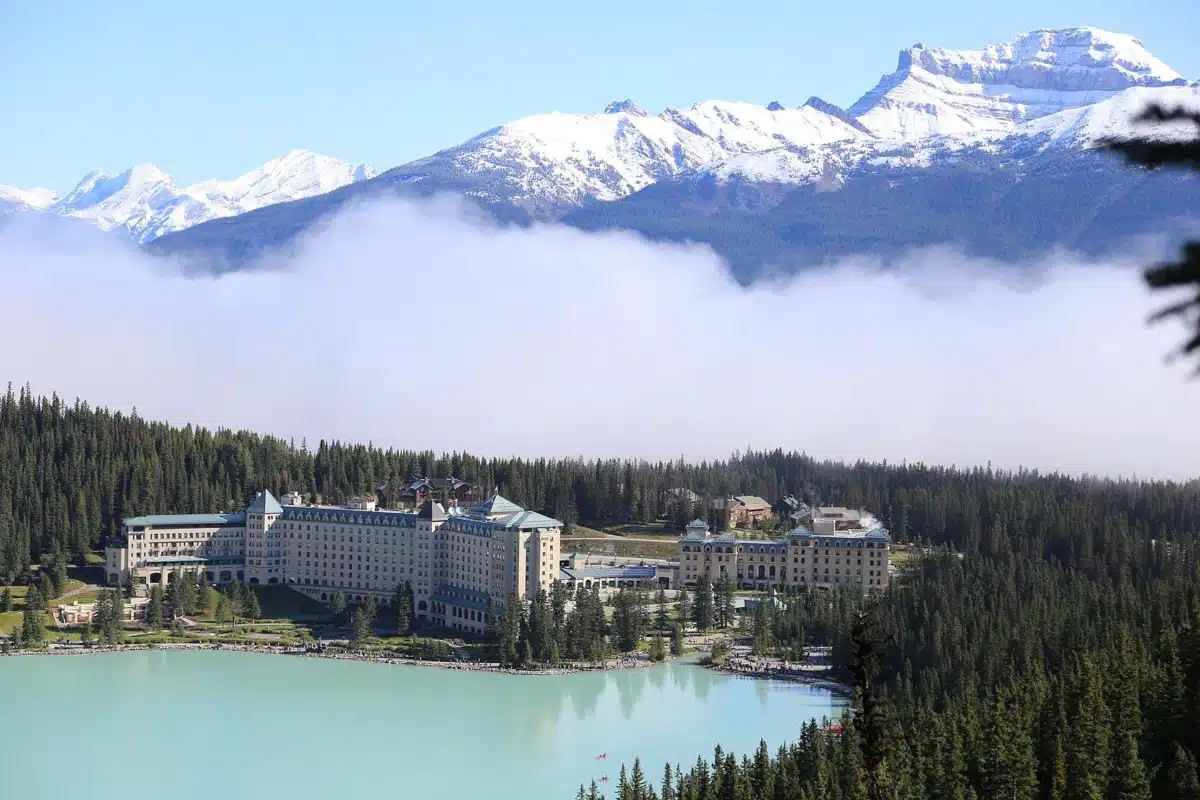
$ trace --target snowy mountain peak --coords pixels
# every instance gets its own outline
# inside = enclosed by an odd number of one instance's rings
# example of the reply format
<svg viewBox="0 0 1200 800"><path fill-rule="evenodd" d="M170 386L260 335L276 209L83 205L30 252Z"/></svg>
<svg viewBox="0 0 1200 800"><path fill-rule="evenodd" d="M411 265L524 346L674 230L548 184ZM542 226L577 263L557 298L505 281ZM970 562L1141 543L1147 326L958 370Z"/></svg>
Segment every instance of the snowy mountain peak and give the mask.
<svg viewBox="0 0 1200 800"><path fill-rule="evenodd" d="M306 150L293 150L231 181L206 181L179 189L167 173L150 163L139 164L115 176L96 170L87 174L66 197L44 203L41 208L60 216L85 219L103 229L124 229L140 242L148 242L168 232L179 230L215 218L232 216L267 205L323 194L353 182L373 178L377 172L369 165L356 165ZM5 197L0 192L0 212L7 210ZM26 201L24 206L37 207Z"/></svg>
<svg viewBox="0 0 1200 800"><path fill-rule="evenodd" d="M917 45L901 53L897 72L918 68L931 74L945 76L961 83L976 83L1071 92L1096 89L1118 91L1136 86L1162 86L1183 83L1181 76L1147 51L1140 41L1131 36L1088 27L1061 29L1044 29L1022 34L1010 43L989 45L981 51L958 51Z"/></svg>
<svg viewBox="0 0 1200 800"><path fill-rule="evenodd" d="M50 210L65 216L81 216L92 219L104 230L119 226L121 222L111 218L114 211L132 206L152 205L163 202L176 192L171 177L151 163L143 163L135 166L115 176L110 176L102 170L96 170L85 175L72 191L52 206ZM73 212L91 210L79 215Z"/></svg>
<svg viewBox="0 0 1200 800"><path fill-rule="evenodd" d="M857 119L853 117L844 109L817 96L812 96L805 102L804 107L813 109L838 119L863 133L873 136L872 132Z"/></svg>
<svg viewBox="0 0 1200 800"><path fill-rule="evenodd" d="M896 71L883 77L877 85L850 108L848 113L883 137L911 140L930 135L954 135L1006 130L1021 122L1096 103L1128 88L1175 86L1187 83L1175 71L1148 52L1136 37L1089 27L1038 30L1023 34L1008 43L987 45L983 50L950 50L918 44L901 52Z"/></svg>
<svg viewBox="0 0 1200 800"><path fill-rule="evenodd" d="M0 184L0 215L17 211L42 211L52 205L57 199L56 193L51 190L43 188L21 189Z"/></svg>
<svg viewBox="0 0 1200 800"><path fill-rule="evenodd" d="M356 165L307 150L300 149L291 151L231 181L222 182L210 180L186 188L183 192L197 198L239 207L238 213L268 204L293 200L325 193L358 180L368 179L376 175L374 168L368 165Z"/></svg>
<svg viewBox="0 0 1200 800"><path fill-rule="evenodd" d="M625 113L637 116L644 117L648 116L647 112L638 105L629 99L619 101L615 101L607 105L603 113L608 114Z"/></svg>

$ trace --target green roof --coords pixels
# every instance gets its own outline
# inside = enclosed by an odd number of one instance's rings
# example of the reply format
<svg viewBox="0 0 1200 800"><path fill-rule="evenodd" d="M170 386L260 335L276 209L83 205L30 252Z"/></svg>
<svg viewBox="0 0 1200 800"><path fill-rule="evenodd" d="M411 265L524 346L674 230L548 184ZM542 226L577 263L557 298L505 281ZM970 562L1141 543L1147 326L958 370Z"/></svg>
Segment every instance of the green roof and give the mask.
<svg viewBox="0 0 1200 800"><path fill-rule="evenodd" d="M494 494L489 499L478 504L472 509L473 513L478 515L487 517L496 516L506 516L522 512L524 509L503 497L498 494Z"/></svg>
<svg viewBox="0 0 1200 800"><path fill-rule="evenodd" d="M282 514L283 510L280 504L269 491L263 490L247 508L247 513L264 514Z"/></svg>
<svg viewBox="0 0 1200 800"><path fill-rule="evenodd" d="M495 521L495 524L501 524L505 529L522 528L562 528L562 522L533 511L523 510Z"/></svg>
<svg viewBox="0 0 1200 800"><path fill-rule="evenodd" d="M176 527L189 526L237 526L244 525L245 514L201 514L149 515L123 519L123 525L130 526Z"/></svg>

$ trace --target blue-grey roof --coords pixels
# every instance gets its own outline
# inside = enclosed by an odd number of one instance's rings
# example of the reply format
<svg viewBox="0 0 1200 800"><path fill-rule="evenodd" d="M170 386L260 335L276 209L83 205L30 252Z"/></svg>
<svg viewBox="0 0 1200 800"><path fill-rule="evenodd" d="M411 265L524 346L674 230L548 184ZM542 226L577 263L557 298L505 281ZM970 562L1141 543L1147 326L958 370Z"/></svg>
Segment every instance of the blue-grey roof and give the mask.
<svg viewBox="0 0 1200 800"><path fill-rule="evenodd" d="M123 519L123 525L139 527L210 527L217 526L234 527L243 526L245 522L245 514L202 514L148 515Z"/></svg>
<svg viewBox="0 0 1200 800"><path fill-rule="evenodd" d="M459 607L464 607L486 612L488 608L488 601L489 597L487 593L447 584L441 584L432 597L433 601L441 602Z"/></svg>
<svg viewBox="0 0 1200 800"><path fill-rule="evenodd" d="M220 556L208 557L186 556L161 556L159 557L149 557L144 560L147 565L154 566L192 566L201 564L206 565L244 565L244 556Z"/></svg>
<svg viewBox="0 0 1200 800"><path fill-rule="evenodd" d="M321 522L340 524L352 524L415 528L417 516L413 512L373 511L315 506L289 506L284 508L282 519L290 521Z"/></svg>
<svg viewBox="0 0 1200 800"><path fill-rule="evenodd" d="M563 568L559 570L564 580L608 579L649 579L654 577L656 568L647 566L613 566L611 567L597 567Z"/></svg>
<svg viewBox="0 0 1200 800"><path fill-rule="evenodd" d="M500 520L489 520L485 518L468 515L450 515L440 530L444 531L461 533L490 538L495 530L500 529Z"/></svg>
<svg viewBox="0 0 1200 800"><path fill-rule="evenodd" d="M266 514L280 514L284 511L281 505L268 490L263 490L247 508L247 513Z"/></svg>
<svg viewBox="0 0 1200 800"><path fill-rule="evenodd" d="M562 528L562 522L536 512L524 510L510 516L495 520L493 524L497 524L507 529L540 528Z"/></svg>
<svg viewBox="0 0 1200 800"><path fill-rule="evenodd" d="M884 527L877 527L866 532L858 531L840 532L832 534L816 534L804 526L800 526L789 532L789 537L799 539L813 539L821 543L842 542L850 540L890 541L890 534Z"/></svg>
<svg viewBox="0 0 1200 800"><path fill-rule="evenodd" d="M431 500L427 500L422 505L417 513L418 518L433 521L442 521L446 520L448 516L443 506L439 503Z"/></svg>
<svg viewBox="0 0 1200 800"><path fill-rule="evenodd" d="M709 525L704 521L699 519L695 519L685 527L687 531L698 530L706 531L709 530Z"/></svg>
<svg viewBox="0 0 1200 800"><path fill-rule="evenodd" d="M699 531L694 529L684 534L681 538L682 541L693 542L701 542L705 541L705 534Z"/></svg>
<svg viewBox="0 0 1200 800"><path fill-rule="evenodd" d="M471 510L472 513L482 516L506 516L519 513L525 509L498 494L495 494L486 500L474 506Z"/></svg>

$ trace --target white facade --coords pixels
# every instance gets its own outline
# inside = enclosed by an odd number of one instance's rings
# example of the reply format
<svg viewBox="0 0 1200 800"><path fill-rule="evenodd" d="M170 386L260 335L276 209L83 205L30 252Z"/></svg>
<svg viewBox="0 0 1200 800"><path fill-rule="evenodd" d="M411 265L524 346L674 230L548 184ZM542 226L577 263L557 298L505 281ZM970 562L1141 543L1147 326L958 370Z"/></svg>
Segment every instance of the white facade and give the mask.
<svg viewBox="0 0 1200 800"><path fill-rule="evenodd" d="M488 626L487 614L513 595L529 600L558 577L561 522L521 508L497 494L465 514L448 513L438 503L427 503L416 512L380 511L372 500L356 500L344 507L298 505L300 495L288 492L283 505L263 491L241 515L166 515L125 519L125 540L107 548L109 583L122 583L130 578L139 583L167 582L176 571L204 572L213 584L239 580L252 584L283 584L325 603L340 591L351 602L370 596L383 603L390 602L397 585L406 581L413 587L416 615L453 628L482 633Z"/></svg>
<svg viewBox="0 0 1200 800"><path fill-rule="evenodd" d="M888 586L890 558L890 536L874 516L866 512L841 508L821 508L804 517L806 522L779 539L741 539L731 533L714 536L703 521L695 520L680 539L680 584L692 587L705 574L713 581L725 577L740 587L759 589L782 587L799 587L827 589L851 585L859 586L869 593L884 592Z"/></svg>

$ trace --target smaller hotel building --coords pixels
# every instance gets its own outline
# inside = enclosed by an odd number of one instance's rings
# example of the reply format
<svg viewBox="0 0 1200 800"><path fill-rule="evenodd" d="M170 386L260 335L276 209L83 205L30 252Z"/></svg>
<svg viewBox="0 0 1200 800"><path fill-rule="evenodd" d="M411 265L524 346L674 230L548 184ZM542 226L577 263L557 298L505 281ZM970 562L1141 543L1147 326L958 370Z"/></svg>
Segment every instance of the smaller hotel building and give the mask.
<svg viewBox="0 0 1200 800"><path fill-rule="evenodd" d="M167 584L182 572L201 573L212 583L282 584L324 603L340 592L352 603L373 596L378 603L389 604L398 585L407 581L413 588L416 617L431 623L478 634L488 630L488 612L500 613L510 594L529 600L559 576L561 522L523 508L497 494L465 511L427 500L417 511L377 510L375 498L358 498L341 507L304 505L298 493L285 494L281 503L265 490L240 514L151 515L123 520L123 536L106 547L106 569L109 584Z"/></svg>
<svg viewBox="0 0 1200 800"><path fill-rule="evenodd" d="M838 507L821 507L810 510L798 526L780 540L740 539L733 533L713 535L704 521L694 520L680 539L680 584L693 587L705 572L714 582L724 575L741 588L765 590L778 587L811 587L827 589L856 584L871 593L885 591L888 581L890 536L874 516L862 511Z"/></svg>

